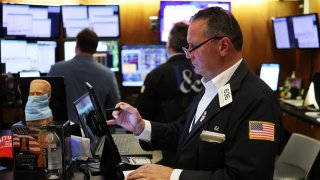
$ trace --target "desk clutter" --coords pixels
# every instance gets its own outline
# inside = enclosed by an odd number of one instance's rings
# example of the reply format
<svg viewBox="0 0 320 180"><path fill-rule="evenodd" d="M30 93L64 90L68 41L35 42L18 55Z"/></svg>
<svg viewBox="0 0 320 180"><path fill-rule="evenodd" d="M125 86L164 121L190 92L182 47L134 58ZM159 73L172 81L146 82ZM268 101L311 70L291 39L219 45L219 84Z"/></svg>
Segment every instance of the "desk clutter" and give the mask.
<svg viewBox="0 0 320 180"><path fill-rule="evenodd" d="M44 139L48 133L47 126L27 126L22 124L22 122L18 122L12 126L12 133L13 163L13 168L15 172L22 172L24 171L31 172L29 171L38 172L44 171L45 164L49 160L45 158L44 149L45 144ZM56 132L59 137L61 141L62 148L61 152L62 160L62 169L64 173L70 165L71 161L70 144L70 138L69 129L70 121L64 122L55 121L54 124Z"/></svg>

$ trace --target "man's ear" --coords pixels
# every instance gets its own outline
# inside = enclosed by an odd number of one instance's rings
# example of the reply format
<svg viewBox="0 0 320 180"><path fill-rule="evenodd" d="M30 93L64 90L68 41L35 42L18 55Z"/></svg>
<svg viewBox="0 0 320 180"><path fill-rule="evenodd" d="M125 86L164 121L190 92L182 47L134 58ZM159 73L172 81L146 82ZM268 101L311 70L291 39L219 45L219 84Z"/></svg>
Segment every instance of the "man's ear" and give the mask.
<svg viewBox="0 0 320 180"><path fill-rule="evenodd" d="M221 56L225 56L228 52L232 46L231 40L227 37L225 37L221 39L220 42L219 49Z"/></svg>

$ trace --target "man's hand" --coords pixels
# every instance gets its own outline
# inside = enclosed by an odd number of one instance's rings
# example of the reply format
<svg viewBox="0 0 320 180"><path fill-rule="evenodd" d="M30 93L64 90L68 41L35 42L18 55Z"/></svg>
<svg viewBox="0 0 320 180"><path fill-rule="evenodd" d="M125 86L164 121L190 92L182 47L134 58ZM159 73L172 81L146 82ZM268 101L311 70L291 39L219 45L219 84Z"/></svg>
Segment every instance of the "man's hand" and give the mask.
<svg viewBox="0 0 320 180"><path fill-rule="evenodd" d="M169 180L172 173L173 169L165 166L154 164L150 164L142 166L141 167L132 172L128 174L127 180L142 179L152 179L156 180L158 179L165 180Z"/></svg>
<svg viewBox="0 0 320 180"><path fill-rule="evenodd" d="M112 112L112 114L115 119L111 120L108 120L107 123L109 125L118 125L124 128L129 131L133 132L135 135L139 135L143 131L145 126L144 121L140 115L137 109L127 103L121 102L116 105L116 107L121 107L121 110L115 111Z"/></svg>

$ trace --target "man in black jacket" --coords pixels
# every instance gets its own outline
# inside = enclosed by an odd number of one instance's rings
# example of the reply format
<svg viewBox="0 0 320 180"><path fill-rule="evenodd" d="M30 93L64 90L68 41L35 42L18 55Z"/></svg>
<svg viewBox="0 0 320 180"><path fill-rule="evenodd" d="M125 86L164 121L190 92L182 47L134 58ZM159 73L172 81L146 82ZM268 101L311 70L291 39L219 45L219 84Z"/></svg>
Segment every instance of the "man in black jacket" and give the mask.
<svg viewBox="0 0 320 180"><path fill-rule="evenodd" d="M197 93L201 91L202 85L199 76L195 74L190 59L187 59L181 47L187 46L187 37L188 25L181 22L180 23L176 23L170 32L169 38L166 45L169 58L166 63L159 66L150 72L145 79L144 84L138 97L136 102L136 106L139 111L141 116L152 121L164 123L169 123L176 120L184 113L186 108L190 104ZM158 163L162 164L172 166L175 159L175 152L162 151L163 159Z"/></svg>
<svg viewBox="0 0 320 180"><path fill-rule="evenodd" d="M250 71L242 56L242 46L243 40L240 26L234 17L219 7L211 7L195 13L188 30L188 41L189 47L184 49L186 56L191 59L196 73L204 76L201 80L205 89L197 95L192 103L178 121L171 124L164 124L143 120L138 111L128 104L121 102L116 105L123 110L113 112L114 120L108 121L108 124L117 124L131 131L139 138L147 142L154 148L171 149L177 149L177 157L174 169L165 166L153 164L140 167L128 175L127 179L176 179L185 180L190 179L213 180L269 180L273 179L274 164L281 137L281 110L275 94L262 80Z"/></svg>

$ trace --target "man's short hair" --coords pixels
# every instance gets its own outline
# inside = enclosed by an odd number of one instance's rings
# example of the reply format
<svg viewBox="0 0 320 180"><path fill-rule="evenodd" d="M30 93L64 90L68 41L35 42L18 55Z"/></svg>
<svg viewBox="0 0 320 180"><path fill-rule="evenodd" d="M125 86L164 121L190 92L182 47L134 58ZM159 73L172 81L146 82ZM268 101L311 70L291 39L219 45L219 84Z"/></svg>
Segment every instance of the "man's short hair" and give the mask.
<svg viewBox="0 0 320 180"><path fill-rule="evenodd" d="M88 28L86 28L82 30L77 34L76 40L77 38L77 44L80 50L84 52L91 53L95 53L98 45L99 38L96 33Z"/></svg>
<svg viewBox="0 0 320 180"><path fill-rule="evenodd" d="M229 13L225 10L220 7L208 7L210 8L203 9L197 12L191 19L191 21L193 21L201 19L206 20L205 35L209 38L213 37L214 36L226 36L230 38L233 45L236 50L241 51L243 42L243 38L241 30L239 25L237 21L231 13Z"/></svg>
<svg viewBox="0 0 320 180"><path fill-rule="evenodd" d="M183 52L182 49L182 47L186 47L188 45L187 40L188 25L182 22L179 22L175 24L171 30L169 35L169 39L168 39L170 43L172 49L176 51L177 52Z"/></svg>

